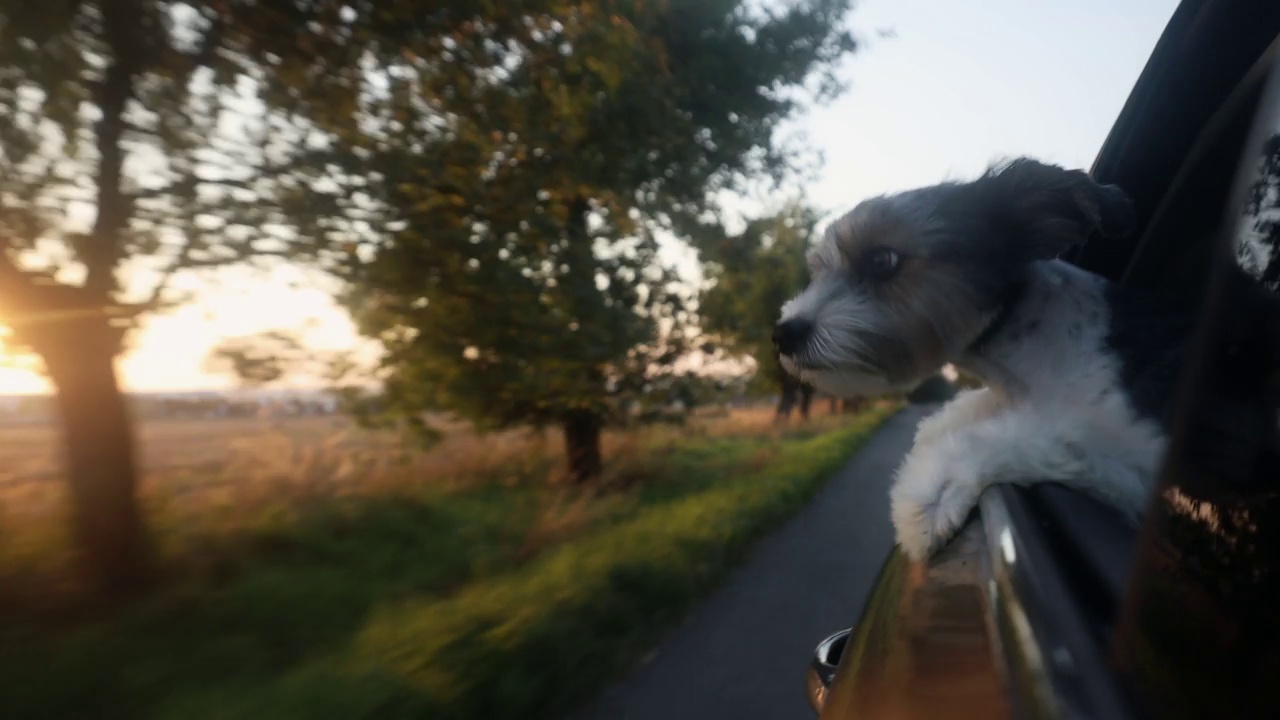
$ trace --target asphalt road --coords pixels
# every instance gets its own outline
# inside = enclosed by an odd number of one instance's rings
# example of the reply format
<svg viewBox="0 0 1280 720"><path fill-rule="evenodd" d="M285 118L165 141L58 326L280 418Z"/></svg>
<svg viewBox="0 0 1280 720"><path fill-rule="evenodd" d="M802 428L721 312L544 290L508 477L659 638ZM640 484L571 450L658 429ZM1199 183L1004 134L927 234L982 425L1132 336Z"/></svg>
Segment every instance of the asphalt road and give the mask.
<svg viewBox="0 0 1280 720"><path fill-rule="evenodd" d="M892 417L805 509L772 535L760 542L726 583L660 644L648 661L577 716L574 720L806 720L813 717L804 696L804 672L815 645L825 636L854 623L878 571L893 543L887 492L893 471L909 447L918 421L929 411L913 406Z"/></svg>

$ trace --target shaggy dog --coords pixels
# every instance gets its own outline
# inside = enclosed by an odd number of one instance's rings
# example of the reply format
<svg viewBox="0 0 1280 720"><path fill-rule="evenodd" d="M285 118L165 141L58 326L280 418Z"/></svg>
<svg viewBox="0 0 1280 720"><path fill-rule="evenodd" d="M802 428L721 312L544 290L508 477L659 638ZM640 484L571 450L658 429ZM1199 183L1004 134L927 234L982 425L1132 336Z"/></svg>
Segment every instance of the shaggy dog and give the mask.
<svg viewBox="0 0 1280 720"><path fill-rule="evenodd" d="M1020 158L967 183L947 183L865 201L830 226L822 242L809 253L811 284L784 306L773 336L785 368L825 392L847 397L907 388L949 363L985 381L986 387L962 393L919 425L913 448L899 468L891 493L892 515L900 547L913 559L925 558L959 529L987 485L1057 481L1095 495L1136 519L1146 504L1166 441L1169 399L1189 332L1186 318L1166 311L1160 304L1054 258L1091 235L1116 236L1130 232L1134 216L1127 197L1118 187L1098 185L1086 174Z"/></svg>

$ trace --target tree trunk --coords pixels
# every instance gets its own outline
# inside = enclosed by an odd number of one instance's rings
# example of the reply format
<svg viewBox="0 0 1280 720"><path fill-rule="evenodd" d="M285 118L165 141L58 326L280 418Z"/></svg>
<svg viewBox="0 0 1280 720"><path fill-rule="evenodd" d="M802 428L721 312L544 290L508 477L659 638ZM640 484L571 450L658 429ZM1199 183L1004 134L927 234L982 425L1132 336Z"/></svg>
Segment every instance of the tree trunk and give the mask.
<svg viewBox="0 0 1280 720"><path fill-rule="evenodd" d="M810 417L810 409L812 400L814 393L814 389L811 385L805 384L801 384L799 388L800 400L799 407L802 420L807 421Z"/></svg>
<svg viewBox="0 0 1280 720"><path fill-rule="evenodd" d="M562 423L563 427L569 479L572 484L580 486L594 482L600 477L602 470L601 435L603 423L599 415L591 411L573 411L566 416Z"/></svg>
<svg viewBox="0 0 1280 720"><path fill-rule="evenodd" d="M95 318L86 322L69 323L57 332L61 341L54 347L39 348L57 392L56 399L60 416L68 477L70 483L74 537L82 574L95 590L109 594L126 594L141 589L149 578L154 565L137 500L137 475L133 429L126 401L118 386L113 360L119 347L104 319Z"/></svg>
<svg viewBox="0 0 1280 720"><path fill-rule="evenodd" d="M775 414L775 421L780 422L784 422L789 420L791 413L796 403L796 388L788 382L782 386Z"/></svg>
<svg viewBox="0 0 1280 720"><path fill-rule="evenodd" d="M119 0L98 5L107 51L96 54L109 59L93 94L99 116L94 128L97 162L97 215L86 243L73 243L75 255L85 268L83 285L61 284L22 269L9 255L6 239L0 237L0 296L9 326L19 342L30 345L41 358L56 389L56 405L60 416L70 491L73 536L82 572L92 588L109 593L131 592L141 587L154 567L136 498L137 481L132 429L126 401L119 390L113 360L120 350L123 331L108 322L106 313L115 303L118 287L116 272L123 255L122 237L132 210L125 189L125 113L133 92L141 55L147 45L136 42L139 12L136 0Z"/></svg>
<svg viewBox="0 0 1280 720"><path fill-rule="evenodd" d="M775 413L775 422L784 422L789 420L792 411L795 406L799 389L799 383L779 365L775 369L779 387L779 398Z"/></svg>

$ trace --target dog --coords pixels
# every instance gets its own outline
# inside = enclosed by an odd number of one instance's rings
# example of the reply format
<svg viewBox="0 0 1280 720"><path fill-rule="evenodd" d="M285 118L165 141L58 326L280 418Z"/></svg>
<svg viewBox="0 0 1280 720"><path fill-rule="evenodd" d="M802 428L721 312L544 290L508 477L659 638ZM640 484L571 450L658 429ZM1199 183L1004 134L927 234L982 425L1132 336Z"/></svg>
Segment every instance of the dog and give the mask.
<svg viewBox="0 0 1280 720"><path fill-rule="evenodd" d="M907 389L949 364L984 381L984 388L962 392L919 425L912 448L897 471L889 496L897 541L910 559L925 559L959 530L987 485L1056 481L1094 495L1136 522L1147 503L1168 437L1169 402L1190 334L1192 316L1056 259L1065 251L1093 236L1120 237L1132 231L1136 214L1121 188L1097 183L1085 172L1020 158L993 168L973 182L951 182L867 200L831 224L809 255L810 285L783 306L773 337L784 368L819 389L845 398Z"/></svg>

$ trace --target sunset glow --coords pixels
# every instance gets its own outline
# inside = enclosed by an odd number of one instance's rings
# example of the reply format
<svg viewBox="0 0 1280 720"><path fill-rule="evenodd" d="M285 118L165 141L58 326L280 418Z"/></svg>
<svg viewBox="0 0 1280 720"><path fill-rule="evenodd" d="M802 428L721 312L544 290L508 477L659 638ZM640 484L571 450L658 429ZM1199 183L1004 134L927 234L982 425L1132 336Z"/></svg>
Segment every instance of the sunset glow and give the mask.
<svg viewBox="0 0 1280 720"><path fill-rule="evenodd" d="M123 386L129 391L166 391L212 389L234 385L232 377L209 373L203 368L206 355L221 339L271 330L286 330L298 333L310 347L319 350L351 349L361 344L348 315L334 303L331 288L320 287L323 281L285 267L270 273L228 271L211 283L192 283L199 299L172 312L149 317L131 339L125 354L116 362ZM33 359L14 357L4 346L0 336L0 395L43 393L51 388Z"/></svg>

